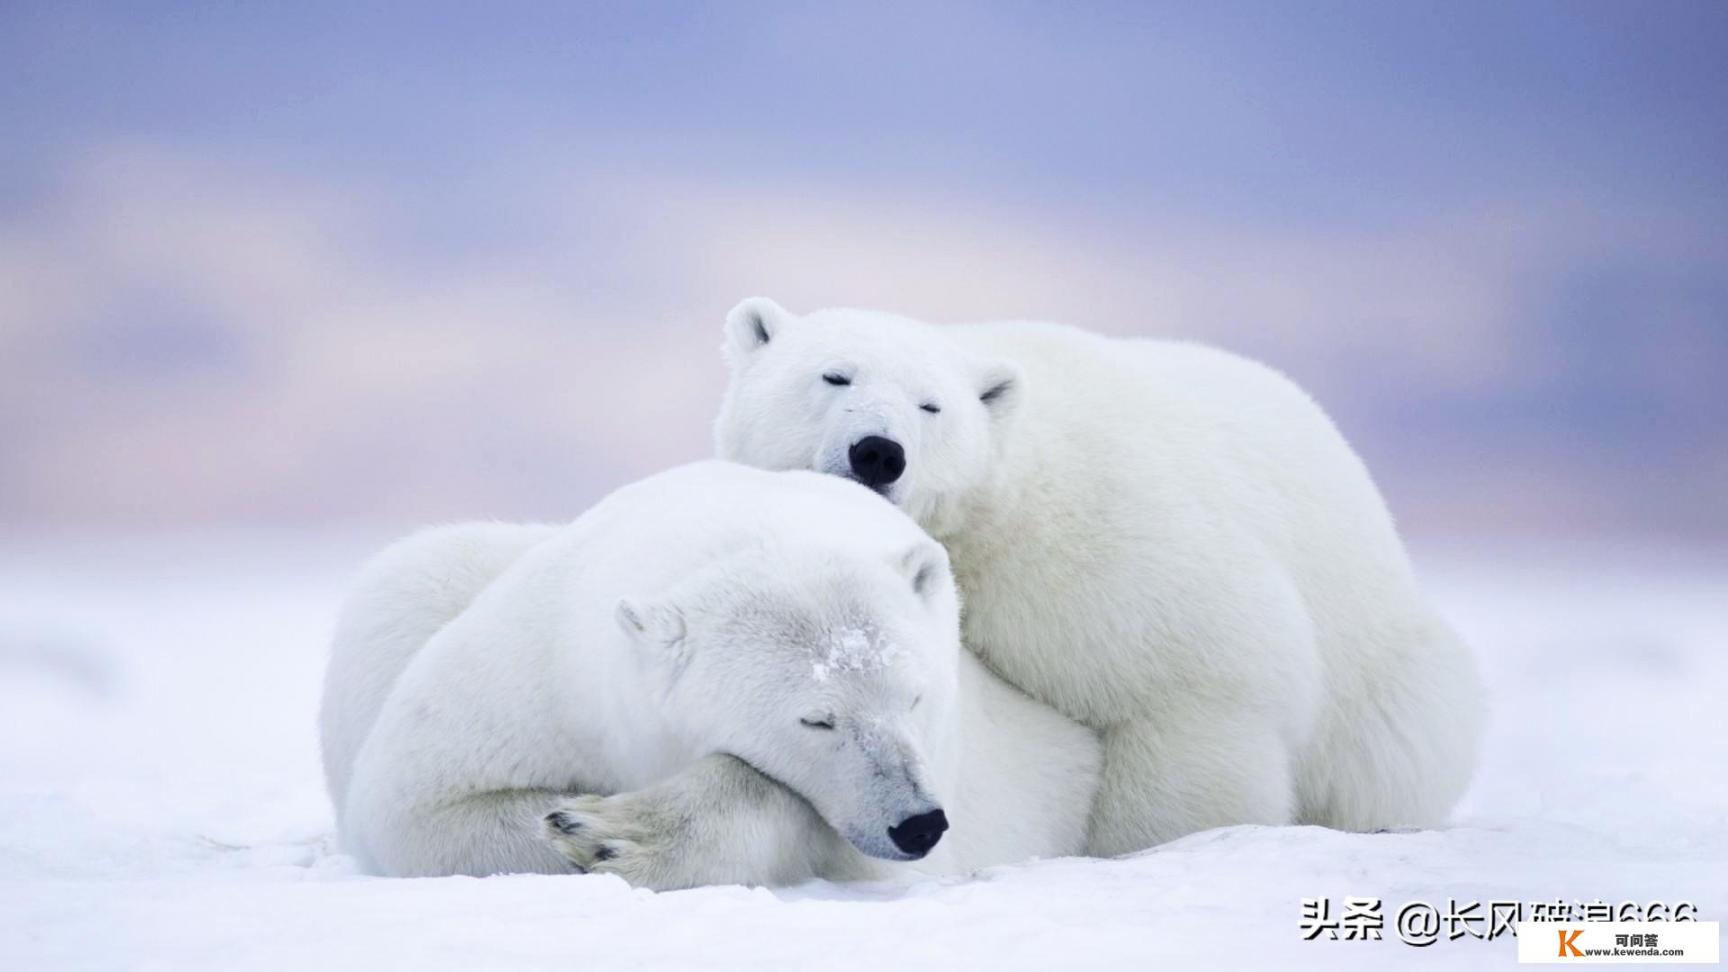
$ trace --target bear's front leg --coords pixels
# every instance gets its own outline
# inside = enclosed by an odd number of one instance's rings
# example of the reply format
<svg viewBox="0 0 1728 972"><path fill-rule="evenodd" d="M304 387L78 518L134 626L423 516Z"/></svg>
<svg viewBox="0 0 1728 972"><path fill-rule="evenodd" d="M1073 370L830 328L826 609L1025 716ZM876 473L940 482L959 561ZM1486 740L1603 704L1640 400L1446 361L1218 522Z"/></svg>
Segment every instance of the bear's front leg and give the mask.
<svg viewBox="0 0 1728 972"><path fill-rule="evenodd" d="M1103 733L1103 771L1089 827L1088 853L1097 856L1113 856L1142 850L1201 830L1240 824L1285 824L1293 821L1293 784L1287 748L1268 717L1217 705L1198 704L1191 699L1189 705L1177 706L1119 724Z"/></svg>
<svg viewBox="0 0 1728 972"><path fill-rule="evenodd" d="M634 886L665 890L720 884L771 886L799 883L817 877L852 878L868 870L861 859L803 799L734 757L712 754L665 781L643 789L609 796L581 796L564 799L545 818L545 835L575 868L584 872L617 874Z"/></svg>

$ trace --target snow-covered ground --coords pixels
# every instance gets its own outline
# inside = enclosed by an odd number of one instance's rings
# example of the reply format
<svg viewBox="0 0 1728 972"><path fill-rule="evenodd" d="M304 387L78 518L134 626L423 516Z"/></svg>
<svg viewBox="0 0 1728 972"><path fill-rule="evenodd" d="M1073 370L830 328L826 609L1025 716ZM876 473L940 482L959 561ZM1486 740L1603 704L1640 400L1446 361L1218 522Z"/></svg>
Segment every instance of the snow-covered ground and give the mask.
<svg viewBox="0 0 1728 972"><path fill-rule="evenodd" d="M334 847L316 754L314 717L330 613L349 571L372 542L329 542L288 535L122 542L15 542L0 548L0 968L693 968L1035 968L1439 964L1512 964L1515 942L1462 939L1416 949L1398 940L1392 918L1405 902L1490 901L1693 901L1704 919L1721 918L1728 896L1728 560L1636 555L1604 549L1526 554L1457 550L1422 560L1432 592L1475 646L1493 692L1494 715L1478 780L1449 831L1355 836L1311 828L1238 828L1201 834L1125 860L1058 860L997 869L966 879L882 887L809 886L781 891L717 888L665 894L636 891L607 876L394 880L360 877ZM1302 941L1302 898L1330 898L1334 918L1350 896L1383 898L1384 941Z"/></svg>

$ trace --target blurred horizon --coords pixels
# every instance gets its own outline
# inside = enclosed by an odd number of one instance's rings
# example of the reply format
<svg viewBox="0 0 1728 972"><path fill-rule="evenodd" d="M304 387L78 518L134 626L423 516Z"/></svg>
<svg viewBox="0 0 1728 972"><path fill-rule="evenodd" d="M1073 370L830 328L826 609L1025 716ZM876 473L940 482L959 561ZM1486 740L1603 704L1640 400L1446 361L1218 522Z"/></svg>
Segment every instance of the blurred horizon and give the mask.
<svg viewBox="0 0 1728 972"><path fill-rule="evenodd" d="M394 530L437 519L567 519L614 486L710 452L709 425L723 385L719 321L739 298L764 293L798 312L838 305L880 307L932 320L1048 319L1116 334L1200 339L1267 361L1310 389L1365 457L1402 525L1422 537L1640 538L1719 546L1728 534L1728 5L1708 1L1467 3L660 5L342 5L327 3L187 6L7 4L0 9L0 527L12 532L372 525Z"/></svg>

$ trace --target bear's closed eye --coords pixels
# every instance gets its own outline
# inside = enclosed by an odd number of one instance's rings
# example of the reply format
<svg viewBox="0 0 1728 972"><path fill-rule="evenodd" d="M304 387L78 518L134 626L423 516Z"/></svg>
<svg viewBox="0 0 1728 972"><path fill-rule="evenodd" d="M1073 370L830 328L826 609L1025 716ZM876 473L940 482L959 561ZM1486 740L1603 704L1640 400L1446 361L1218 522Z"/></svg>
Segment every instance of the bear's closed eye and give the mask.
<svg viewBox="0 0 1728 972"><path fill-rule="evenodd" d="M851 378L837 373L828 373L823 375L823 380L829 384L835 386L846 386L851 384Z"/></svg>

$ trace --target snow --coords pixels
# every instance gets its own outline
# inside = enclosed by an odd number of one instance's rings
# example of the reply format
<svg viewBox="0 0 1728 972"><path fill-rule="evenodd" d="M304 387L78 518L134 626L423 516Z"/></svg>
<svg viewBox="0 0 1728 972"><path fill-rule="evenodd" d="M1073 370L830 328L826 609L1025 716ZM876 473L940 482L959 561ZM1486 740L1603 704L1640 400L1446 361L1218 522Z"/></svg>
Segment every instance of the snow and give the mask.
<svg viewBox="0 0 1728 972"><path fill-rule="evenodd" d="M1354 836L1312 828L1236 828L1203 833L1125 860L1033 862L960 879L849 887L821 883L779 891L720 887L659 895L604 876L397 880L362 877L333 846L315 745L315 710L330 614L353 565L377 541L255 536L108 541L12 541L0 556L0 968L737 968L1018 969L1181 964L1384 968L1392 962L1467 967L1514 962L1514 942L1463 939L1415 949L1397 940L1392 915L1406 901L1693 901L1704 919L1719 919L1728 900L1728 737L1721 714L1728 688L1728 564L1615 550L1443 553L1422 561L1431 590L1476 648L1493 693L1494 717L1478 779L1448 831ZM1385 941L1301 941L1301 899L1329 896L1336 917L1350 895L1385 899Z"/></svg>
<svg viewBox="0 0 1728 972"><path fill-rule="evenodd" d="M812 664L812 679L819 683L826 683L833 674L874 670L894 665L904 654L898 647L885 641L879 643L861 628L845 627L832 633L821 658Z"/></svg>

